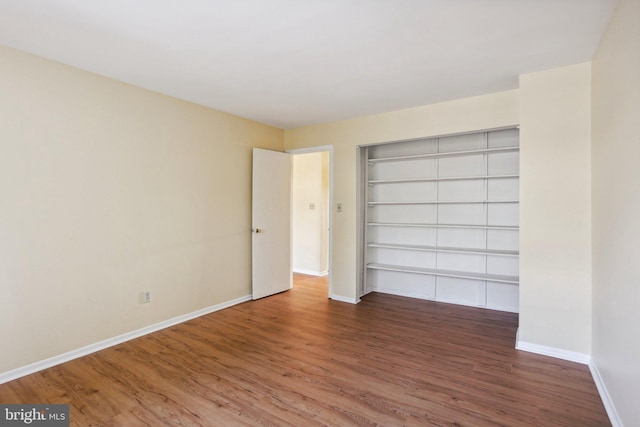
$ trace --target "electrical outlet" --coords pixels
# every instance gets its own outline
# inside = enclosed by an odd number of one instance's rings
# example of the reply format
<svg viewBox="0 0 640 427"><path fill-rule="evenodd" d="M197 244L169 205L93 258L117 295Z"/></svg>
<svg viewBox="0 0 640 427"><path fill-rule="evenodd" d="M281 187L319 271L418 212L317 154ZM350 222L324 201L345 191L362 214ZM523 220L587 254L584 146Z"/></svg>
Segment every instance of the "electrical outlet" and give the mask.
<svg viewBox="0 0 640 427"><path fill-rule="evenodd" d="M144 291L143 293L142 291L142 296L141 300L143 304L152 302L151 301L151 291Z"/></svg>
<svg viewBox="0 0 640 427"><path fill-rule="evenodd" d="M309 205L309 209L311 210L315 210L316 208L316 204L314 202L310 202Z"/></svg>

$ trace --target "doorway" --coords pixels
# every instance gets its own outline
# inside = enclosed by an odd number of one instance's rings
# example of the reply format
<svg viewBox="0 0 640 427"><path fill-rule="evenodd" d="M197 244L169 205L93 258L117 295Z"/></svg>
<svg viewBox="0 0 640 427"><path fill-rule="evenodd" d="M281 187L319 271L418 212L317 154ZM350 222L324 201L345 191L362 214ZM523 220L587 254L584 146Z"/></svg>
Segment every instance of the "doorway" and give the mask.
<svg viewBox="0 0 640 427"><path fill-rule="evenodd" d="M332 200L332 146L287 151L292 155L292 208L291 212L292 224L292 269L294 274L302 274L319 277L327 276L328 286L328 297L331 297L331 240L332 218L331 212Z"/></svg>

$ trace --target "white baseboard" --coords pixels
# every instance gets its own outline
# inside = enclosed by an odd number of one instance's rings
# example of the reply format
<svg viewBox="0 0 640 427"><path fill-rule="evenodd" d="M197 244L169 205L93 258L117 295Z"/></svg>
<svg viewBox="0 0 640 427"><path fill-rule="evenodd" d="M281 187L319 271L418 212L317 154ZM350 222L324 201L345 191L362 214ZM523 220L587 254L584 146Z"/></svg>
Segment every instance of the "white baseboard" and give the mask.
<svg viewBox="0 0 640 427"><path fill-rule="evenodd" d="M343 296L334 294L333 293L330 297L332 300L349 303L353 304L357 304L361 301L360 298L356 298Z"/></svg>
<svg viewBox="0 0 640 427"><path fill-rule="evenodd" d="M362 294L361 297L365 296L375 291L372 290L374 289L365 289Z"/></svg>
<svg viewBox="0 0 640 427"><path fill-rule="evenodd" d="M600 373L594 361L592 359L588 366L589 368L596 386L608 416L613 427L624 427L622 422L619 416L604 382Z"/></svg>
<svg viewBox="0 0 640 427"><path fill-rule="evenodd" d="M251 300L251 295L247 295L236 299L201 309L196 311L179 316L98 342L46 359L21 367L6 372L0 373L0 384L2 384L22 377L78 358L122 343L187 321L244 302Z"/></svg>
<svg viewBox="0 0 640 427"><path fill-rule="evenodd" d="M516 349L579 363L584 364L588 366L610 421L613 427L624 427L597 367L590 355L582 353L559 349L526 342L519 339L519 329L516 334Z"/></svg>
<svg viewBox="0 0 640 427"><path fill-rule="evenodd" d="M536 344L523 341L519 339L519 329L516 335L516 349L547 356L583 364L589 364L591 360L590 355L582 353Z"/></svg>
<svg viewBox="0 0 640 427"><path fill-rule="evenodd" d="M296 273L320 277L328 275L328 271L319 272L319 271L304 269L294 268L292 269L293 273Z"/></svg>

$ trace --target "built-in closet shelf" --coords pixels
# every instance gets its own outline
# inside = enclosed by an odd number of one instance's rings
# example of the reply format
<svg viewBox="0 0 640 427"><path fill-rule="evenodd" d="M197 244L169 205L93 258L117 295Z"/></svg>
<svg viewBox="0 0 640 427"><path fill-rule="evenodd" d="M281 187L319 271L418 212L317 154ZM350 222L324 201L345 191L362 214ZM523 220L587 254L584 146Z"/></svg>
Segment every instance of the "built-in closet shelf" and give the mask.
<svg viewBox="0 0 640 427"><path fill-rule="evenodd" d="M385 184L397 184L417 182L427 182L450 181L484 180L493 179L510 179L519 178L519 175L515 174L516 175L504 175L482 176L468 176L446 177L417 178L400 179L378 180L369 180L368 184L372 185Z"/></svg>
<svg viewBox="0 0 640 427"><path fill-rule="evenodd" d="M457 151L434 153L400 156L376 158L369 158L368 161L372 165L376 163L385 162L399 161L420 159L449 157L485 154L500 153L515 152L519 151L519 146L511 146L513 147L490 148L474 150Z"/></svg>
<svg viewBox="0 0 640 427"><path fill-rule="evenodd" d="M420 245L415 245L388 243L374 242L369 242L366 246L374 248L384 248L406 250L434 252L455 253L489 255L506 256L511 256L515 257L519 256L519 251L488 249L470 248L454 247L430 246Z"/></svg>
<svg viewBox="0 0 640 427"><path fill-rule="evenodd" d="M484 200L477 200L475 201L401 201L385 202L381 201L375 202L368 202L369 206L397 205L421 205L444 204L495 204L499 203L506 204L517 204L520 202L517 200L494 200L490 201Z"/></svg>
<svg viewBox="0 0 640 427"><path fill-rule="evenodd" d="M358 206L363 227L359 242L362 250L361 274L364 294L374 291L514 312L518 312L519 294L519 207L520 153L518 129L510 128L364 146L360 160L361 172L358 183L362 202Z"/></svg>
<svg viewBox="0 0 640 427"><path fill-rule="evenodd" d="M471 229L480 229L503 230L519 230L519 226L493 225L462 224L452 224L418 223L398 223L376 222L369 222L368 225L371 226L402 227L412 227L435 228L448 228Z"/></svg>
<svg viewBox="0 0 640 427"><path fill-rule="evenodd" d="M468 272L446 270L415 267L385 264L371 263L366 265L368 269L372 269L410 273L447 277L467 279L480 280L494 282L513 284L519 284L519 276L510 276L489 274Z"/></svg>

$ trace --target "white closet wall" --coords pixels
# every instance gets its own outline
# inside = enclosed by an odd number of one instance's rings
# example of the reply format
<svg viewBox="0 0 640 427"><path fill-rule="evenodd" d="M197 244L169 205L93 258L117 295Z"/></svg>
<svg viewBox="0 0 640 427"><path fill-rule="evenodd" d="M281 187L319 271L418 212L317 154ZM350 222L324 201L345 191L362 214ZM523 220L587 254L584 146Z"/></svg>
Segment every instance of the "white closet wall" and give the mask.
<svg viewBox="0 0 640 427"><path fill-rule="evenodd" d="M514 312L518 311L518 268L519 138L517 129L502 130L386 144L366 147L365 245L364 292L374 291Z"/></svg>

